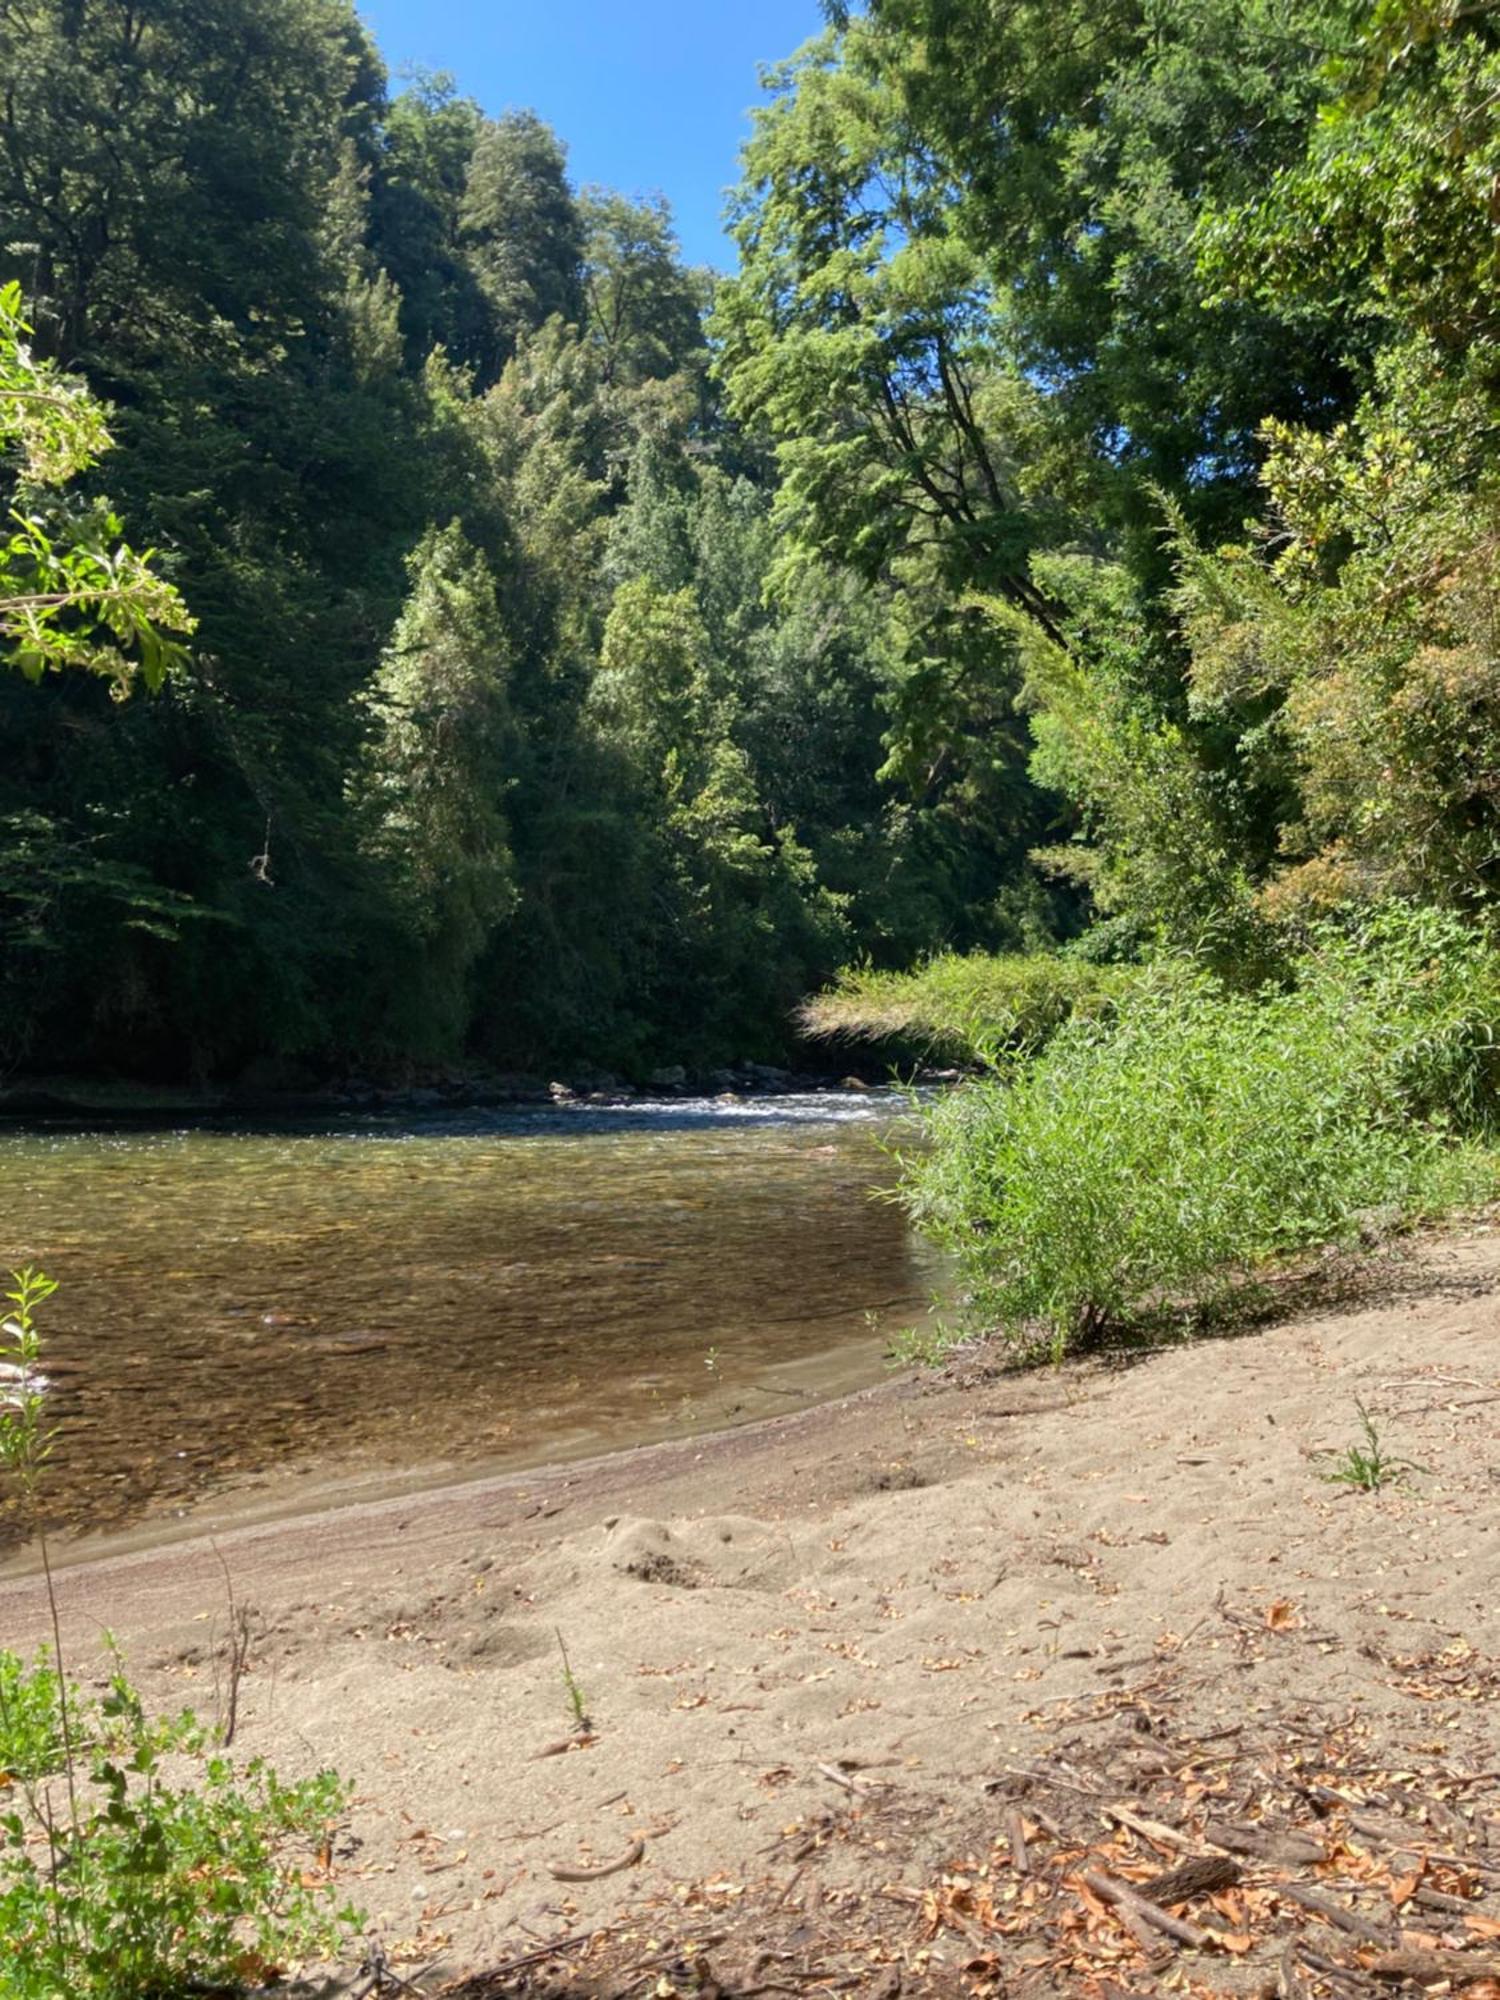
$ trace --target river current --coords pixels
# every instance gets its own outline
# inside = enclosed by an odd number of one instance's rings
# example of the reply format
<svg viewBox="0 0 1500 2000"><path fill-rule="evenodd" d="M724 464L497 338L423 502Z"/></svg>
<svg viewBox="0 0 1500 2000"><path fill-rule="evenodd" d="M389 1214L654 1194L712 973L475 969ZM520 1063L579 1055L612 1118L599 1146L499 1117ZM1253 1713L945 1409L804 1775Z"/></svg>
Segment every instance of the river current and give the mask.
<svg viewBox="0 0 1500 2000"><path fill-rule="evenodd" d="M297 1128L13 1132L0 1138L4 1266L34 1262L61 1282L42 1319L55 1443L47 1510L59 1527L91 1537L138 1539L748 1421L877 1379L889 1334L923 1314L936 1272L891 1204L874 1195L895 1173L883 1143L902 1127L903 1107L889 1099L820 1094L732 1104L692 1101L396 1119L351 1119Z"/></svg>

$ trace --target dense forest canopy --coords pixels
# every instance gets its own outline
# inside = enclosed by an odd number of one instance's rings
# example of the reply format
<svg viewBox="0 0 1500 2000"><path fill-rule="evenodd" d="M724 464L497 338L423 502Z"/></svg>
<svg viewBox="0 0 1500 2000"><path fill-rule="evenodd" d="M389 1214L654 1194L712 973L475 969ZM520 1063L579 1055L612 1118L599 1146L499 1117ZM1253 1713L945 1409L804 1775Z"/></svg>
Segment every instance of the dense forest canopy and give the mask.
<svg viewBox="0 0 1500 2000"><path fill-rule="evenodd" d="M344 0L10 0L0 7L0 281L20 284L36 356L104 397L117 449L62 487L13 454L0 472L25 531L80 547L107 498L197 622L160 690L113 701L106 677L66 672L0 678L7 788L0 819L0 1061L220 1078L278 1056L326 1070L477 1058L508 1066L706 1064L783 1050L795 1001L847 961L902 966L942 946L1138 954L1165 940L1259 975L1309 915L1399 893L1484 914L1496 877L1494 193L1500 161L1500 9L1423 0L869 0L769 75L731 212L741 263L730 278L686 268L660 198L573 185L563 136L525 110L490 116L445 75L392 87L367 31Z"/></svg>

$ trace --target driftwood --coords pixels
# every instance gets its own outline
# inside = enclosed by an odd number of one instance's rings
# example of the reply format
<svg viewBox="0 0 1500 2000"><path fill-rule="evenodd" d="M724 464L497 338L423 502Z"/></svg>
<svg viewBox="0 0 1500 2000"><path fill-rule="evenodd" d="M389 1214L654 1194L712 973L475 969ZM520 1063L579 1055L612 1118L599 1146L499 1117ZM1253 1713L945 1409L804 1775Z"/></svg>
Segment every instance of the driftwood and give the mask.
<svg viewBox="0 0 1500 2000"><path fill-rule="evenodd" d="M1196 1948L1208 1947L1213 1943L1212 1935L1197 1926L1175 1917L1133 1889L1098 1871L1083 1871L1080 1879L1094 1894L1181 1944Z"/></svg>
<svg viewBox="0 0 1500 2000"><path fill-rule="evenodd" d="M1234 1887L1240 1880L1242 1871L1234 1860L1221 1856L1203 1856L1188 1860L1177 1867L1138 1885L1137 1892L1164 1906Z"/></svg>
<svg viewBox="0 0 1500 2000"><path fill-rule="evenodd" d="M1426 1986L1447 1980L1461 1991L1464 1985L1485 1979L1500 1980L1500 1957L1480 1957L1464 1952L1411 1948L1382 1953L1363 1967L1371 1976L1391 1980L1409 1980Z"/></svg>

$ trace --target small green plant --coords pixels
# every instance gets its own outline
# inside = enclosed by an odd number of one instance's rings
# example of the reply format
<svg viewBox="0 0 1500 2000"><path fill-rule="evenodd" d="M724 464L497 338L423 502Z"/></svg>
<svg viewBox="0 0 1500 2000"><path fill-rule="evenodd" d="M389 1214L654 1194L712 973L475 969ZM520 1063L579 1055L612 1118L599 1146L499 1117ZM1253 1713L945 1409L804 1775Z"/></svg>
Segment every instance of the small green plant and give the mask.
<svg viewBox="0 0 1500 2000"><path fill-rule="evenodd" d="M1378 1492L1386 1485L1399 1482L1412 1472L1425 1472L1425 1468L1408 1459L1387 1453L1372 1413L1357 1397L1355 1403L1363 1438L1362 1442L1349 1445L1341 1453L1326 1449L1314 1455L1333 1462L1320 1475L1325 1481L1368 1492Z"/></svg>
<svg viewBox="0 0 1500 2000"><path fill-rule="evenodd" d="M912 1325L898 1329L890 1337L886 1352L887 1363L893 1368L913 1366L939 1367L963 1337L960 1331L940 1321L934 1320L920 1325Z"/></svg>
<svg viewBox="0 0 1500 2000"><path fill-rule="evenodd" d="M57 1773L63 1768L64 1754L59 1721L62 1689L46 1648L40 1648L29 1669L17 1654L0 1650L0 1786L19 1781L32 1781ZM80 1703L76 1688L68 1693L75 1713Z"/></svg>
<svg viewBox="0 0 1500 2000"><path fill-rule="evenodd" d="M331 1885L318 1861L347 1802L347 1790L332 1771L288 1784L260 1759L238 1771L224 1756L204 1756L208 1735L192 1713L152 1721L116 1654L107 1692L99 1702L85 1702L66 1676L40 1491L53 1437L46 1423L35 1310L57 1287L30 1268L13 1274L9 1314L0 1325L0 1465L18 1488L41 1558L55 1646L31 1665L0 1650L0 1769L6 1781L0 1809L0 1934L8 1948L0 1987L8 2000L155 2000L166 1994L259 1984L292 1962L335 1952L358 1913L333 1906ZM65 1806L51 1796L54 1776L63 1780Z"/></svg>
<svg viewBox="0 0 1500 2000"><path fill-rule="evenodd" d="M593 1723L587 1711L586 1699L582 1687L573 1672L566 1646L559 1627L555 1629L562 1662L562 1678L566 1698L573 1722L575 1733L581 1736L592 1735Z"/></svg>
<svg viewBox="0 0 1500 2000"><path fill-rule="evenodd" d="M716 1376L719 1368L721 1357L719 1348L715 1345L711 1345L706 1351L704 1358L704 1367L711 1376Z"/></svg>

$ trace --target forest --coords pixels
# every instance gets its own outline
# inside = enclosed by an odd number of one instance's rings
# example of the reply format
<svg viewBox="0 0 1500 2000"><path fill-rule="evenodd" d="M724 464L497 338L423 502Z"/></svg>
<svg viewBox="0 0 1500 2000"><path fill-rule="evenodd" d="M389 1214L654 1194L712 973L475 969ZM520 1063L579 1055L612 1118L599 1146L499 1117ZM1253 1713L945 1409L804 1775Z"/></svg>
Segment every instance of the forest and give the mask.
<svg viewBox="0 0 1500 2000"><path fill-rule="evenodd" d="M318 1076L446 1063L648 1070L785 1055L798 1004L851 965L875 977L954 952L1061 957L1074 984L1175 952L1238 991L1281 977L1314 935L1404 899L1477 936L1493 921L1500 741L1496 581L1500 8L1438 0L885 0L828 9L827 31L768 73L733 199L734 273L686 268L662 199L572 183L565 139L524 110L490 116L446 74L395 79L345 0L9 0L0 10L0 283L14 285L0 404L10 545L0 564L4 799L0 806L0 1061L8 1071L92 1070L205 1083L289 1063ZM31 381L95 426L61 466L25 444ZM52 566L75 576L39 613Z"/></svg>

